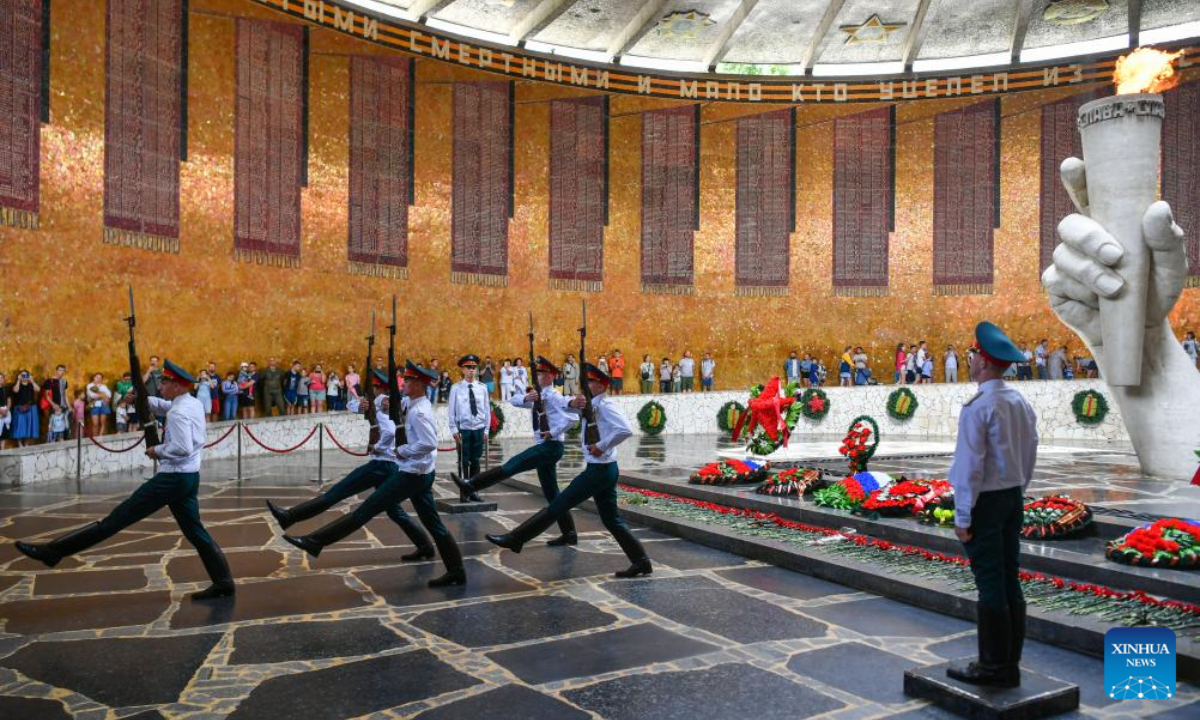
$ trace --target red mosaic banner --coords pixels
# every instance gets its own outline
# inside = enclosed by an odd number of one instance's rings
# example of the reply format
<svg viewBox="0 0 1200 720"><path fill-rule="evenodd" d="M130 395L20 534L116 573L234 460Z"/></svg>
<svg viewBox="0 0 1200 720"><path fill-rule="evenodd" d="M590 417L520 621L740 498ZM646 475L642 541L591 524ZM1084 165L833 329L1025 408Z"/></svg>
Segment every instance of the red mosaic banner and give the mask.
<svg viewBox="0 0 1200 720"><path fill-rule="evenodd" d="M179 252L179 187L183 20L184 4L182 0L108 0L106 31L106 86L104 206L104 242L172 252Z"/></svg>
<svg viewBox="0 0 1200 720"><path fill-rule="evenodd" d="M238 18L236 30L235 195L235 257L273 265L298 266L300 259L300 191L303 181L303 27L296 25Z"/></svg>
<svg viewBox="0 0 1200 720"><path fill-rule="evenodd" d="M693 287L693 255L694 233L697 228L698 188L699 107L694 105L642 113L642 206L641 269L643 292L690 293Z"/></svg>
<svg viewBox="0 0 1200 720"><path fill-rule="evenodd" d="M0 0L0 224L33 229L38 227L40 152L40 127L43 111L43 0Z"/></svg>
<svg viewBox="0 0 1200 720"><path fill-rule="evenodd" d="M933 280L936 294L988 294L992 292L994 263L993 248L996 213L997 163L998 103L991 100L940 114L935 119Z"/></svg>
<svg viewBox="0 0 1200 720"><path fill-rule="evenodd" d="M1189 265L1188 286L1200 286L1200 169L1200 82L1189 82L1165 93L1166 116L1163 127L1162 150L1162 196L1171 206L1176 223L1185 231L1186 251Z"/></svg>
<svg viewBox="0 0 1200 720"><path fill-rule="evenodd" d="M552 285L558 289L597 291L602 290L605 211L608 200L605 179L606 163L607 97L596 97L551 102L550 195L550 276Z"/></svg>
<svg viewBox="0 0 1200 720"><path fill-rule="evenodd" d="M350 61L350 136L348 257L351 273L402 278L406 274L408 218L413 189L412 145L413 141L413 71L416 63L410 58L355 56Z"/></svg>
<svg viewBox="0 0 1200 720"><path fill-rule="evenodd" d="M452 226L452 281L489 285L507 285L507 260L508 228L512 205L512 88L510 82L471 82L454 84L453 191Z"/></svg>
<svg viewBox="0 0 1200 720"><path fill-rule="evenodd" d="M790 236L794 226L795 179L794 170L794 110L787 109L739 119L737 123L736 231L736 285L738 294L761 295L781 295L787 293L789 280Z"/></svg>
<svg viewBox="0 0 1200 720"><path fill-rule="evenodd" d="M875 110L840 118L835 121L834 138L833 290L836 295L851 296L887 295L888 281L889 226L891 222L893 195L894 112L889 106Z"/></svg>

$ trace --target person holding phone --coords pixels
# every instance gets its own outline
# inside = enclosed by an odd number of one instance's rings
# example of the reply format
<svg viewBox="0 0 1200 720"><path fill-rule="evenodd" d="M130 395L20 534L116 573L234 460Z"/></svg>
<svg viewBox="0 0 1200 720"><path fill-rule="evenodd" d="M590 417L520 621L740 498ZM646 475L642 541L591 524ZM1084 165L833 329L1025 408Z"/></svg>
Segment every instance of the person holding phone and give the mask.
<svg viewBox="0 0 1200 720"><path fill-rule="evenodd" d="M29 371L22 369L18 374L18 378L12 389L12 400L13 408L12 412L11 439L16 441L19 447L24 447L39 437L39 419L37 401L41 388L33 379Z"/></svg>

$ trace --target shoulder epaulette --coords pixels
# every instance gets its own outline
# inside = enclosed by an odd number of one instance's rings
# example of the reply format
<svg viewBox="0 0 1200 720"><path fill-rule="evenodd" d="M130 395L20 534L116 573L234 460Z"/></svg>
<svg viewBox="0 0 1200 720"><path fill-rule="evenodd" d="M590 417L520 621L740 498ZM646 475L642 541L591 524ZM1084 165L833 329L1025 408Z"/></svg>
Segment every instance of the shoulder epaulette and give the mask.
<svg viewBox="0 0 1200 720"><path fill-rule="evenodd" d="M977 392L974 396L964 403L964 407L968 407L976 400L984 394L981 392Z"/></svg>

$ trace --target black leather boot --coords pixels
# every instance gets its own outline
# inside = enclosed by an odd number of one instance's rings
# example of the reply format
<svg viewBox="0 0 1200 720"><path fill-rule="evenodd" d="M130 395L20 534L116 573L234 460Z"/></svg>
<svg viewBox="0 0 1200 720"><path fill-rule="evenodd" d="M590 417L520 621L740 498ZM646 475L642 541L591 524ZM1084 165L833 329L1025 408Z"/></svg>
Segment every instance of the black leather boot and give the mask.
<svg viewBox="0 0 1200 720"><path fill-rule="evenodd" d="M213 583L208 589L190 594L191 601L203 601L232 596L235 592L235 584L226 558L214 540L211 545L196 546L196 549L209 576Z"/></svg>
<svg viewBox="0 0 1200 720"><path fill-rule="evenodd" d="M467 480L461 480L457 473L451 473L451 479L459 488L462 496L469 496L493 486L507 479L500 465L483 471Z"/></svg>
<svg viewBox="0 0 1200 720"><path fill-rule="evenodd" d="M632 564L627 570L618 571L613 575L618 578L630 578L652 574L652 565L642 545L627 527L619 527L609 529L615 539Z"/></svg>
<svg viewBox="0 0 1200 720"><path fill-rule="evenodd" d="M20 541L15 543L18 550L27 556L43 563L48 567L55 567L63 558L88 548L108 538L111 534L101 528L100 522L93 522L43 544L33 544Z"/></svg>
<svg viewBox="0 0 1200 720"><path fill-rule="evenodd" d="M465 585L466 579L461 553L453 537L447 535L443 537L434 536L435 543L447 569L445 574L428 582L428 586L432 588Z"/></svg>
<svg viewBox="0 0 1200 720"><path fill-rule="evenodd" d="M503 535L487 535L486 539L496 545L511 550L516 553L520 553L523 545L539 535L554 524L555 520L550 514L548 508L543 508L516 528Z"/></svg>
<svg viewBox="0 0 1200 720"><path fill-rule="evenodd" d="M482 498L478 494L479 487L475 487L469 492L461 493L460 498L460 502L482 502ZM480 463L476 461L467 465L467 473L473 479L481 475Z"/></svg>
<svg viewBox="0 0 1200 720"><path fill-rule="evenodd" d="M1012 638L1010 610L1006 608L1000 611L986 610L981 607L978 611L978 640L979 656L977 661L970 662L965 668L953 667L947 669L947 675L953 679L972 684L1002 688L1012 688L1018 686L1009 669Z"/></svg>
<svg viewBox="0 0 1200 720"><path fill-rule="evenodd" d="M1022 655L1025 633L1027 607L1025 601L1010 604L1010 616L1011 636L1008 669L1010 679L1015 687L1020 686L1020 663Z"/></svg>
<svg viewBox="0 0 1200 720"><path fill-rule="evenodd" d="M561 533L560 537L551 540L546 544L553 547L570 546L578 545L578 537L571 513L568 512L559 519L558 523Z"/></svg>
<svg viewBox="0 0 1200 720"><path fill-rule="evenodd" d="M324 547L335 543L345 538L361 527L360 523L356 520L352 514L345 514L340 518L328 524L306 536L295 537L288 535L283 536L284 540L314 557L318 557Z"/></svg>
<svg viewBox="0 0 1200 720"><path fill-rule="evenodd" d="M265 501L268 509L278 522L281 528L285 530L296 523L316 516L333 506L321 495L306 501L290 509L282 509L270 500Z"/></svg>
<svg viewBox="0 0 1200 720"><path fill-rule="evenodd" d="M412 562L430 560L435 557L434 547L424 532L416 522L407 516L392 517L392 519L403 531L415 548L413 552L401 556L402 562Z"/></svg>

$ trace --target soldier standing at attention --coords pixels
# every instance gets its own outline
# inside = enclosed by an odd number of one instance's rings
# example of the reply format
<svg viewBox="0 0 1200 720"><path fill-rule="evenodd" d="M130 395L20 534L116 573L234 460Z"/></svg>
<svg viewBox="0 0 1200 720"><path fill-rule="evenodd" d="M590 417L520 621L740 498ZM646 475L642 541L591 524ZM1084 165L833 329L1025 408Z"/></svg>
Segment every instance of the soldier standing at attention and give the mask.
<svg viewBox="0 0 1200 720"><path fill-rule="evenodd" d="M501 466L489 469L465 481L461 481L456 473L451 476L464 496L472 495L519 473L535 469L546 501L552 502L560 492L557 480L557 465L564 453L564 433L578 421L579 411L570 406L570 401L553 388L553 383L560 370L544 357L538 356L536 360L536 378L538 389L532 389L524 396L511 398L510 403L517 407L536 410L536 403L540 398L546 418L547 431L539 431L540 417L533 419L535 444L507 461ZM557 520L562 536L547 543L552 546L577 545L578 539L574 524L568 509Z"/></svg>
<svg viewBox="0 0 1200 720"><path fill-rule="evenodd" d="M263 390L264 404L264 416L270 417L273 408L278 409L280 417L288 414L283 395L283 372L278 366L277 358L271 357L267 368L261 374L261 385Z"/></svg>
<svg viewBox="0 0 1200 720"><path fill-rule="evenodd" d="M432 495L437 451L437 436L433 410L426 394L427 388L438 381L438 373L408 361L404 373L404 425L407 442L395 448L396 465L388 478L355 510L305 536L284 535L284 540L315 558L327 546L342 540L368 523L372 518L399 505L403 500L411 499L423 526L430 532L448 570L444 575L429 581L429 587L460 586L465 584L466 578L461 553L455 541L438 516Z"/></svg>
<svg viewBox="0 0 1200 720"><path fill-rule="evenodd" d="M488 391L484 385L475 378L479 360L475 354L466 354L458 362L464 378L451 387L448 402L448 424L455 441L459 447L463 474L473 477L480 473L480 461L484 448L485 433L490 429L491 411ZM480 501L478 494L463 494L460 501Z"/></svg>
<svg viewBox="0 0 1200 720"><path fill-rule="evenodd" d="M978 659L965 667L951 667L946 672L951 678L974 684L1008 688L1020 686L1019 666L1025 632L1026 606L1018 575L1024 492L1032 476L1037 452L1036 416L1028 401L1001 378L1012 363L1024 361L1024 353L994 324L982 321L976 328L976 345L968 360L971 379L979 383L979 392L965 404L959 420L956 450L948 478L954 487L956 507L955 533L965 546L977 587Z"/></svg>
<svg viewBox="0 0 1200 720"><path fill-rule="evenodd" d="M163 398L149 397L151 413L166 415L166 421L162 443L146 449L146 455L159 462L159 472L141 486L102 520L91 523L44 544L16 543L17 550L53 568L64 558L96 545L166 506L170 509L185 538L195 547L212 582L208 589L191 594L191 600L207 600L234 595L235 587L226 558L201 521L197 496L206 428L205 409L190 393L196 381L192 375L168 359L164 363L158 388Z"/></svg>
<svg viewBox="0 0 1200 720"><path fill-rule="evenodd" d="M629 578L652 573L652 565L643 547L619 515L616 488L619 476L615 447L633 435L628 422L606 394L610 381L609 377L592 364L585 364L582 369L592 395L592 409L598 430L599 441L589 445L586 412L581 435L587 467L546 507L505 535L488 535L487 540L499 546L519 553L525 543L542 533L570 510L590 497L594 500L602 522L632 563L629 568L615 573L617 578ZM585 410L587 398L580 396L571 400L570 406L578 410Z"/></svg>

